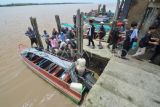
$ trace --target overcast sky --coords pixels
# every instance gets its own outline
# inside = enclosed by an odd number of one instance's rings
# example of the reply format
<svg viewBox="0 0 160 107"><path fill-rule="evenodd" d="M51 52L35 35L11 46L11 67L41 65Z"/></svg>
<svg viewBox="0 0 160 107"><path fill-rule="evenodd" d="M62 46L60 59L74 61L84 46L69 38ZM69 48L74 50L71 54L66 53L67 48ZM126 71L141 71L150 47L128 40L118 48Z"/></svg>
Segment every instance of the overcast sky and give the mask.
<svg viewBox="0 0 160 107"><path fill-rule="evenodd" d="M0 4L4 4L15 3L54 3L57 2L55 3L66 2L86 2L101 3L116 3L117 0L0 0Z"/></svg>

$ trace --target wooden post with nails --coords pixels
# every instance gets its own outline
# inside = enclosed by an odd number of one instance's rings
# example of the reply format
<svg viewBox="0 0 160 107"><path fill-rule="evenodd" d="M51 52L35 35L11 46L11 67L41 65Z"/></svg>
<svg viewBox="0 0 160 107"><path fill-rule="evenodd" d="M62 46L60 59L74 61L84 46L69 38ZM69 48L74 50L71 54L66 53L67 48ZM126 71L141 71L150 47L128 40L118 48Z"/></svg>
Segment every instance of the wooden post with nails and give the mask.
<svg viewBox="0 0 160 107"><path fill-rule="evenodd" d="M55 19L57 24L57 28L59 33L61 32L61 24L60 20L59 15L55 15Z"/></svg>
<svg viewBox="0 0 160 107"><path fill-rule="evenodd" d="M33 28L34 32L35 33L38 45L39 48L43 48L44 50L43 44L41 40L41 38L39 32L37 23L36 18L34 18L30 17L30 21Z"/></svg>
<svg viewBox="0 0 160 107"><path fill-rule="evenodd" d="M83 15L84 15L81 11L80 13L80 9L77 10L76 21L76 28L77 42L77 46L78 52L81 56L83 52Z"/></svg>

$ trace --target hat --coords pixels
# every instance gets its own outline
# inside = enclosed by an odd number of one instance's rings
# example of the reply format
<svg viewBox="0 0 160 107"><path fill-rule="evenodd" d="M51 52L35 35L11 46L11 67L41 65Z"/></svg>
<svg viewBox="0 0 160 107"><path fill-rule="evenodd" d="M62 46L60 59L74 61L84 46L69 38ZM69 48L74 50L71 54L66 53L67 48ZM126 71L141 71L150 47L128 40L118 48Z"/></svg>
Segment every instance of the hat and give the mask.
<svg viewBox="0 0 160 107"><path fill-rule="evenodd" d="M104 22L100 22L100 24L104 24Z"/></svg>
<svg viewBox="0 0 160 107"><path fill-rule="evenodd" d="M123 26L125 24L122 22L117 22L117 26Z"/></svg>

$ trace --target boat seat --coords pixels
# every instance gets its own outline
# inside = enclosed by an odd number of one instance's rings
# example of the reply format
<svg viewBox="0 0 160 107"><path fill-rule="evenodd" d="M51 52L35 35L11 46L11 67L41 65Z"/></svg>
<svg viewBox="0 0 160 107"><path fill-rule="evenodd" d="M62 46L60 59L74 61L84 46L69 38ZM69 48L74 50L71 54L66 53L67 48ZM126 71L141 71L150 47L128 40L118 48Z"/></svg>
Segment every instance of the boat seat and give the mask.
<svg viewBox="0 0 160 107"><path fill-rule="evenodd" d="M43 59L36 64L39 66L40 66L47 61L49 60Z"/></svg>
<svg viewBox="0 0 160 107"><path fill-rule="evenodd" d="M52 63L47 67L46 66L46 71L50 71L50 69L56 64Z"/></svg>
<svg viewBox="0 0 160 107"><path fill-rule="evenodd" d="M53 71L59 66L55 64L54 64L54 66L47 72L51 73L55 72Z"/></svg>
<svg viewBox="0 0 160 107"><path fill-rule="evenodd" d="M58 76L58 73L62 73L63 70L64 72L63 68L59 66L59 67L56 68L52 75L53 76Z"/></svg>
<svg viewBox="0 0 160 107"><path fill-rule="evenodd" d="M36 58L36 59L32 61L34 63L42 58L40 57Z"/></svg>
<svg viewBox="0 0 160 107"><path fill-rule="evenodd" d="M40 68L46 69L52 62L48 60L39 66L42 67Z"/></svg>

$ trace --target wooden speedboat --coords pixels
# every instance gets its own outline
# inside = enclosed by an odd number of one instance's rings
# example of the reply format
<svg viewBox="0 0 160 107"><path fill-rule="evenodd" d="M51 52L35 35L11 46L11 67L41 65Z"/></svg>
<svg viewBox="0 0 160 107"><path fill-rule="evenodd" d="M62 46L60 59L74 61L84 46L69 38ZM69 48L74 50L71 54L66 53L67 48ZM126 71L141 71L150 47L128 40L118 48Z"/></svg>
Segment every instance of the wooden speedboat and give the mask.
<svg viewBox="0 0 160 107"><path fill-rule="evenodd" d="M49 54L42 51L40 51L34 48L27 48L22 45L19 45L19 49L20 53L21 56L23 61L37 74L47 81L52 85L55 87L67 96L72 100L77 103L79 104L82 98L82 94L85 88L81 88L83 89L80 91L75 90L71 88L70 89L70 85L73 81L71 77L71 74L74 73L75 68L73 67L75 66L74 63L67 61L61 59L55 56Z"/></svg>

